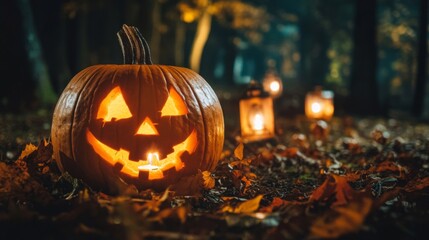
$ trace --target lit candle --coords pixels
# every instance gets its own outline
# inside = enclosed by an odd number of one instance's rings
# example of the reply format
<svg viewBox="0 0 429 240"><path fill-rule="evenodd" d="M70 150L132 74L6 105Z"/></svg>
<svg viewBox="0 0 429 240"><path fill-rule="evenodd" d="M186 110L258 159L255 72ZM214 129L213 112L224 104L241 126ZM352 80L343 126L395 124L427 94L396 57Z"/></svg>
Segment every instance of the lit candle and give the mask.
<svg viewBox="0 0 429 240"><path fill-rule="evenodd" d="M264 129L264 118L262 114L260 113L256 113L253 118L252 123L252 129L256 131L260 131Z"/></svg>
<svg viewBox="0 0 429 240"><path fill-rule="evenodd" d="M142 165L138 167L138 169L143 170L158 170L159 168L159 164L160 164L159 160L159 156L158 152L150 152L147 154L147 158L148 164L146 165Z"/></svg>
<svg viewBox="0 0 429 240"><path fill-rule="evenodd" d="M313 104L312 102L311 109L314 113L319 113L321 110L321 104L318 102L314 102Z"/></svg>

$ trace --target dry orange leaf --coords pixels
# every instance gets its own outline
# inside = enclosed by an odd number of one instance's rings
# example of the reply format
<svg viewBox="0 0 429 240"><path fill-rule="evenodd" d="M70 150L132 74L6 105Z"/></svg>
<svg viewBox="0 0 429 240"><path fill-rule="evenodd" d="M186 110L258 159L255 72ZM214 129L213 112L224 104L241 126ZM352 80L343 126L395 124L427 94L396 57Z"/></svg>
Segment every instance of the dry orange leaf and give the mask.
<svg viewBox="0 0 429 240"><path fill-rule="evenodd" d="M202 173L203 183L203 187L206 189L211 189L215 187L215 181L213 177L212 177L210 172L208 171L203 171Z"/></svg>
<svg viewBox="0 0 429 240"><path fill-rule="evenodd" d="M405 187L404 190L408 192L411 192L421 190L427 187L429 187L429 177L425 177L425 178L418 179L410 181Z"/></svg>
<svg viewBox="0 0 429 240"><path fill-rule="evenodd" d="M159 208L163 201L164 202L168 197L169 193L169 189L167 188L164 193L160 196L153 195L152 198L152 200L150 200L143 205L143 208L147 209L154 212L158 212L160 210Z"/></svg>
<svg viewBox="0 0 429 240"><path fill-rule="evenodd" d="M275 197L269 206L265 207L262 209L261 210L262 212L266 212L270 213L276 210L289 205L296 205L294 206L303 205L307 203L307 202L290 201L284 200L278 197Z"/></svg>
<svg viewBox="0 0 429 240"><path fill-rule="evenodd" d="M229 205L222 208L221 211L223 212L242 213L252 213L256 211L259 207L260 202L263 196L264 195L258 195L258 196L254 198L241 203L237 206L235 207L229 206Z"/></svg>
<svg viewBox="0 0 429 240"><path fill-rule="evenodd" d="M366 217L370 211L372 204L372 199L364 197L358 201L353 201L346 205L334 207L332 210L328 211L324 214L316 219L313 223L310 229L310 239L317 238L336 238L349 233L358 231L362 226Z"/></svg>
<svg viewBox="0 0 429 240"><path fill-rule="evenodd" d="M405 177L405 173L409 172L408 171L406 168L396 163L389 161L386 160L386 161L381 162L376 168L376 172L386 172L384 171L398 172L399 174L399 176L397 177L401 178Z"/></svg>
<svg viewBox="0 0 429 240"><path fill-rule="evenodd" d="M37 150L37 147L31 143L28 144L27 143L24 149L21 153L19 157L17 158L19 159L23 159L28 156L36 150Z"/></svg>
<svg viewBox="0 0 429 240"><path fill-rule="evenodd" d="M297 156L299 152L299 149L295 147L290 147L286 149L282 152L282 155L289 158L293 158Z"/></svg>
<svg viewBox="0 0 429 240"><path fill-rule="evenodd" d="M348 203L351 200L356 198L357 192L353 189L349 185L346 178L342 176L332 174L328 175L324 183L314 190L309 200L310 202L317 201L326 201L330 199L335 195L335 202L331 205L334 206L343 205Z"/></svg>
<svg viewBox="0 0 429 240"><path fill-rule="evenodd" d="M171 208L166 208L157 213L154 217L153 217L150 219L156 221L160 222L163 222L164 219L171 218L178 218L182 224L186 222L187 213L187 209L186 208L182 206L183 207Z"/></svg>
<svg viewBox="0 0 429 240"><path fill-rule="evenodd" d="M243 154L244 146L241 142L235 149L234 152L234 156L240 160L243 160Z"/></svg>

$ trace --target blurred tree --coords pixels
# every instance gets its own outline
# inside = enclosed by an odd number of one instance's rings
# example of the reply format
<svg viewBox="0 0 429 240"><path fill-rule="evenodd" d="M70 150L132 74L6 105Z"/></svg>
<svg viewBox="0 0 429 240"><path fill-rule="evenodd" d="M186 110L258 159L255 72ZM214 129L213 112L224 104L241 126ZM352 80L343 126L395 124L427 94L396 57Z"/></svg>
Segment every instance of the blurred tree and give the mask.
<svg viewBox="0 0 429 240"><path fill-rule="evenodd" d="M324 1L306 0L304 3L300 16L299 26L301 39L300 38L301 51L302 55L301 74L305 83L309 86L306 88L311 89L316 85L323 85L325 76L328 71L329 62L327 53L330 45L330 40L329 35L330 33L327 28L329 24L328 18L322 15L323 8L332 8L333 5L324 4Z"/></svg>
<svg viewBox="0 0 429 240"><path fill-rule="evenodd" d="M424 100L426 88L427 76L427 59L428 55L427 53L428 49L427 45L428 29L427 17L428 13L428 0L420 0L420 10L419 25L418 48L418 60L416 81L414 93L413 106L413 114L417 117L421 117L423 112L424 106Z"/></svg>
<svg viewBox="0 0 429 240"><path fill-rule="evenodd" d="M352 74L350 86L350 111L356 114L367 115L379 115L380 111L378 99L378 89L376 79L376 61L377 57L376 36L376 0L356 0L355 26L354 35L354 44Z"/></svg>
<svg viewBox="0 0 429 240"><path fill-rule="evenodd" d="M212 17L215 16L217 21L226 28L232 30L231 32L242 31L247 38L251 41L260 41L262 36L259 32L267 27L267 15L264 9L255 7L249 4L234 0L230 1L193 0L191 1L184 1L179 3L178 7L181 12L181 20L187 23L197 21L197 27L190 56L190 67L195 71L199 72L200 68L202 54L209 35L211 30L211 25ZM236 56L228 56L233 60Z"/></svg>
<svg viewBox="0 0 429 240"><path fill-rule="evenodd" d="M25 41L22 27L22 21L21 14L14 14L19 12L17 1L0 1L0 30L2 33L2 37L0 37L0 45L2 46L0 49L0 70L3 76L0 82L0 114L5 111L12 112L17 112L33 108L34 98L34 89L36 84L32 79L29 67L29 60L24 45Z"/></svg>
<svg viewBox="0 0 429 240"><path fill-rule="evenodd" d="M61 92L69 81L71 77L70 71L67 58L66 37L66 32L67 28L65 27L66 19L63 9L65 0L58 0L53 2L50 0L32 0L31 5L34 17L34 22L39 38L44 58L48 67L49 75L53 88L57 94Z"/></svg>
<svg viewBox="0 0 429 240"><path fill-rule="evenodd" d="M25 45L33 77L36 82L36 91L37 97L41 105L47 107L54 105L56 101L56 95L52 87L48 70L48 67L45 61L44 57L42 53L42 49L36 28L35 28L32 10L30 4L28 0L19 0L18 5L22 18L23 29L25 34Z"/></svg>
<svg viewBox="0 0 429 240"><path fill-rule="evenodd" d="M385 112L407 114L412 110L413 90L415 83L417 59L417 49L418 11L418 0L378 0L378 7L379 20L378 31L378 49L377 76L380 88L379 89L380 103Z"/></svg>

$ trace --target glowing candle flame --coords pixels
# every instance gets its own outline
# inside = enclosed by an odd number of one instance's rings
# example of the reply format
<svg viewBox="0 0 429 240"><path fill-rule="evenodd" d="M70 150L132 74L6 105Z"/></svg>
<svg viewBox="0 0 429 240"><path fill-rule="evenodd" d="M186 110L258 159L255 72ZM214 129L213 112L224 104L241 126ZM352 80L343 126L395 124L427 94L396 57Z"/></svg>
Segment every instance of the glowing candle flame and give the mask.
<svg viewBox="0 0 429 240"><path fill-rule="evenodd" d="M143 165L138 167L138 169L143 170L155 170L159 169L159 156L158 152L149 152L147 155L147 160L149 164L147 165Z"/></svg>
<svg viewBox="0 0 429 240"><path fill-rule="evenodd" d="M275 81L271 82L269 86L271 91L274 92L278 92L280 90L280 86L279 82Z"/></svg>
<svg viewBox="0 0 429 240"><path fill-rule="evenodd" d="M260 113L256 113L254 116L253 120L253 124L252 126L253 130L258 131L263 130L264 128L264 118L262 114Z"/></svg>
<svg viewBox="0 0 429 240"><path fill-rule="evenodd" d="M311 104L311 108L312 112L317 113L319 113L321 110L321 104L317 102Z"/></svg>

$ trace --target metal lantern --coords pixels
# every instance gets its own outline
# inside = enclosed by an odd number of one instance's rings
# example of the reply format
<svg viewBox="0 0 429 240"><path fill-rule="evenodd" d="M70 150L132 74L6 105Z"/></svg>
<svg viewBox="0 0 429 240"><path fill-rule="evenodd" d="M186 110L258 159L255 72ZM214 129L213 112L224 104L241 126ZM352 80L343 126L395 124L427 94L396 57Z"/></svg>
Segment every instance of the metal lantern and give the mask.
<svg viewBox="0 0 429 240"><path fill-rule="evenodd" d="M274 121L273 100L271 96L265 91L259 83L252 81L249 85L245 92L244 96L240 100L239 104L240 112L240 117L241 135L244 142L257 141L274 137Z"/></svg>
<svg viewBox="0 0 429 240"><path fill-rule="evenodd" d="M305 112L307 117L313 119L320 119L329 120L332 118L334 111L334 102L333 104L334 93L328 90L324 90L319 86L317 86L314 91L307 93L305 101Z"/></svg>

